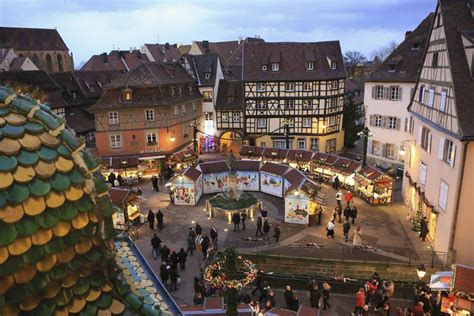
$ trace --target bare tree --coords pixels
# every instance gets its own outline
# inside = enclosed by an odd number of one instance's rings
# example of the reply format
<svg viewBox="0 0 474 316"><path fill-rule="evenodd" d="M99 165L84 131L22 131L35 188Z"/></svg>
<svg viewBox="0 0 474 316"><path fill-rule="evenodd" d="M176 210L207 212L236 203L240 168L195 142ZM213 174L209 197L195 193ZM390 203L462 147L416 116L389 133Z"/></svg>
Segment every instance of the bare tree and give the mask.
<svg viewBox="0 0 474 316"><path fill-rule="evenodd" d="M373 59L377 61L382 62L398 47L398 43L394 42L396 41L391 41L390 43L385 46L382 47L377 49L372 52Z"/></svg>
<svg viewBox="0 0 474 316"><path fill-rule="evenodd" d="M367 59L363 53L359 51L346 51L344 54L344 62L346 66L356 66L361 64L367 61Z"/></svg>

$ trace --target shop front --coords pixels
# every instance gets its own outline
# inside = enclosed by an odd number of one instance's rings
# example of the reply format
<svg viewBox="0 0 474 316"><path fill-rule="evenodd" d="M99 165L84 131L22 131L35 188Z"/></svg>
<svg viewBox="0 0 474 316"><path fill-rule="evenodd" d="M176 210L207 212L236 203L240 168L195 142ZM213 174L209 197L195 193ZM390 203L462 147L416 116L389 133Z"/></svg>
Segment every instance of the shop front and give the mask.
<svg viewBox="0 0 474 316"><path fill-rule="evenodd" d="M334 163L337 161L338 157L333 155L328 154L319 152L316 152L312 158L312 166L311 170L315 176L321 180L321 181L325 181L330 182L330 181L334 174L333 167Z"/></svg>
<svg viewBox="0 0 474 316"><path fill-rule="evenodd" d="M368 166L357 172L354 178L355 182L355 189L358 195L367 202L372 205L389 205L392 203L393 185L393 179L381 171L371 166Z"/></svg>
<svg viewBox="0 0 474 316"><path fill-rule="evenodd" d="M356 161L340 157L333 163L332 170L334 174L338 177L343 188L348 190L355 191L355 177L356 173L361 167L361 163Z"/></svg>
<svg viewBox="0 0 474 316"><path fill-rule="evenodd" d="M210 135L204 135L199 138L199 152L202 153L211 153L216 152L217 146L217 137Z"/></svg>
<svg viewBox="0 0 474 316"><path fill-rule="evenodd" d="M136 226L139 224L144 222L144 217L140 210L140 204L144 202L144 199L135 191L127 188L115 187L109 190L109 195L113 205L118 208L117 212L113 214L113 223L115 228L119 230L128 230L130 226Z"/></svg>

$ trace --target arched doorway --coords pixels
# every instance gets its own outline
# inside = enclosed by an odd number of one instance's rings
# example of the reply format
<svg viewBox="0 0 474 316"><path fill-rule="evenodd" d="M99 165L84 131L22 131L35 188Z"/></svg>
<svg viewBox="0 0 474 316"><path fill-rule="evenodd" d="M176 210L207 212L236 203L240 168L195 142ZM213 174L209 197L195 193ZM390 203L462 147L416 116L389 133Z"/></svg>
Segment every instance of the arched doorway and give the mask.
<svg viewBox="0 0 474 316"><path fill-rule="evenodd" d="M234 153L239 153L243 145L243 136L241 132L239 131L225 131L219 135L219 140L218 144L220 152L224 152L229 153L231 149Z"/></svg>

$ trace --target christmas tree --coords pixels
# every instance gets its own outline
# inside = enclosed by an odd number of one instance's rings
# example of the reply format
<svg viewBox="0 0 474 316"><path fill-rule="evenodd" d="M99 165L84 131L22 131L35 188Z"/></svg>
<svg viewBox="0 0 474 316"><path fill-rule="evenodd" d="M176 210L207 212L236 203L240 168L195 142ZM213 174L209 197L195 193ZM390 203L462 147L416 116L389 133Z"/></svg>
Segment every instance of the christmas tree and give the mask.
<svg viewBox="0 0 474 316"><path fill-rule="evenodd" d="M412 228L412 230L417 232L420 231L421 227L422 213L422 208L421 203L418 203L417 209L415 215L413 219Z"/></svg>

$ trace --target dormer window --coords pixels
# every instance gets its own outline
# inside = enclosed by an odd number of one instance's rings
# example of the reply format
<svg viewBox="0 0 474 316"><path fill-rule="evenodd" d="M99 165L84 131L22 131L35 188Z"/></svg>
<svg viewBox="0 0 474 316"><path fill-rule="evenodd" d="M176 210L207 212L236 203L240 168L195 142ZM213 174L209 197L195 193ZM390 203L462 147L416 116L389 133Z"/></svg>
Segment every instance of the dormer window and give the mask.
<svg viewBox="0 0 474 316"><path fill-rule="evenodd" d="M178 88L178 94L181 95L182 93L182 89L180 88Z"/></svg>
<svg viewBox="0 0 474 316"><path fill-rule="evenodd" d="M267 65L262 65L261 69L263 70L261 71L266 71L267 69Z"/></svg>
<svg viewBox="0 0 474 316"><path fill-rule="evenodd" d="M335 70L336 68L337 70L337 62L335 61L331 61L331 69Z"/></svg>
<svg viewBox="0 0 474 316"><path fill-rule="evenodd" d="M279 63L272 63L272 71L273 71L275 72L280 70L279 65Z"/></svg>
<svg viewBox="0 0 474 316"><path fill-rule="evenodd" d="M130 90L127 90L123 91L123 100L126 101L131 101L132 99L132 91Z"/></svg>
<svg viewBox="0 0 474 316"><path fill-rule="evenodd" d="M205 79L210 79L211 77L211 73L210 72L206 72L205 75Z"/></svg>
<svg viewBox="0 0 474 316"><path fill-rule="evenodd" d="M310 61L307 61L305 64L306 70L312 71L313 69L314 71L314 62Z"/></svg>
<svg viewBox="0 0 474 316"><path fill-rule="evenodd" d="M411 48L411 50L419 50L420 46L420 43L419 42L415 42L415 44L414 42Z"/></svg>
<svg viewBox="0 0 474 316"><path fill-rule="evenodd" d="M395 72L396 68L396 65L394 64L389 64L388 67L388 72Z"/></svg>
<svg viewBox="0 0 474 316"><path fill-rule="evenodd" d="M170 95L173 96L175 95L175 90L176 89L172 88L170 90Z"/></svg>

